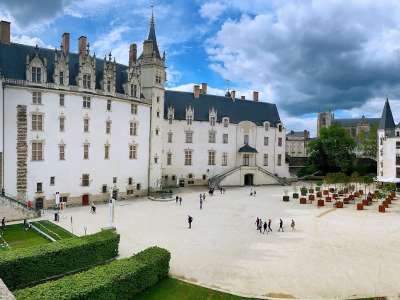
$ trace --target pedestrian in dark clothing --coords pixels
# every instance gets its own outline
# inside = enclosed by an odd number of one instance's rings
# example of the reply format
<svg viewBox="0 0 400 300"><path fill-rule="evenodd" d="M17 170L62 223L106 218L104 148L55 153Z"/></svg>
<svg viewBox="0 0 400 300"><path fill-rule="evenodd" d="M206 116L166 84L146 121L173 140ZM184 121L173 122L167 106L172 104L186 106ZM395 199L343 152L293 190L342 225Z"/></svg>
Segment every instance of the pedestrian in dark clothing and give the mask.
<svg viewBox="0 0 400 300"><path fill-rule="evenodd" d="M258 230L260 220L257 216L256 222L255 222L257 230Z"/></svg>
<svg viewBox="0 0 400 300"><path fill-rule="evenodd" d="M263 225L263 234L267 231L268 234L267 227L268 229L268 226L266 220Z"/></svg>
<svg viewBox="0 0 400 300"><path fill-rule="evenodd" d="M255 198L256 194L256 190L254 189L253 195Z"/></svg>
<svg viewBox="0 0 400 300"><path fill-rule="evenodd" d="M292 231L295 231L295 222L292 218L291 225Z"/></svg>
<svg viewBox="0 0 400 300"><path fill-rule="evenodd" d="M263 222L260 218L259 221L258 228L257 228L261 235L262 231L262 228Z"/></svg>
<svg viewBox="0 0 400 300"><path fill-rule="evenodd" d="M206 194L204 193L203 193L203 200L204 202L206 198Z"/></svg>
<svg viewBox="0 0 400 300"><path fill-rule="evenodd" d="M179 197L179 203L181 206L182 202L182 197Z"/></svg>
<svg viewBox="0 0 400 300"><path fill-rule="evenodd" d="M271 232L272 232L271 223L272 222L270 218L268 221L268 231Z"/></svg>
<svg viewBox="0 0 400 300"><path fill-rule="evenodd" d="M280 231L284 232L283 227L283 221L281 218L280 220L278 233Z"/></svg>
<svg viewBox="0 0 400 300"><path fill-rule="evenodd" d="M191 229L191 225L193 221L193 219L189 214L188 219L189 229Z"/></svg>
<svg viewBox="0 0 400 300"><path fill-rule="evenodd" d="M1 225L3 229L5 229L5 225L6 221L5 222L5 217L3 217L2 220Z"/></svg>
<svg viewBox="0 0 400 300"><path fill-rule="evenodd" d="M180 197L176 196L176 204L178 204L179 198Z"/></svg>
<svg viewBox="0 0 400 300"><path fill-rule="evenodd" d="M202 208L203 204L203 200L201 198L200 200L200 211Z"/></svg>

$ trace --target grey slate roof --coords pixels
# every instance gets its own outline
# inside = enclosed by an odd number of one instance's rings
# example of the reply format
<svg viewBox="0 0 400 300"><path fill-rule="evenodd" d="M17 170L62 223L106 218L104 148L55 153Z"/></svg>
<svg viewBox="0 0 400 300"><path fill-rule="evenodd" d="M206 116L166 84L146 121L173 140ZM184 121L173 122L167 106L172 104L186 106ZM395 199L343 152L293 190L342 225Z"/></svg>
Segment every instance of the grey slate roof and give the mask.
<svg viewBox="0 0 400 300"><path fill-rule="evenodd" d="M388 99L386 99L381 119L380 118L379 129L381 129L390 130L395 129L395 125L392 112L390 106Z"/></svg>
<svg viewBox="0 0 400 300"><path fill-rule="evenodd" d="M287 136L304 137L305 135L304 131L292 131L294 130L290 131L291 132L287 133Z"/></svg>
<svg viewBox="0 0 400 300"><path fill-rule="evenodd" d="M0 42L0 72L7 78L25 80L26 78L26 58L27 54L34 55L37 51L39 56L43 59L46 58L47 62L47 82L53 82L54 65L55 55L55 50L52 49L38 48L31 46L13 43L8 44ZM79 55L76 53L69 53L69 85L76 85L76 76L78 75L79 67ZM120 64L116 64L116 93L124 93L123 88L123 83L127 81L127 72L128 67ZM100 82L103 78L104 59L96 58L96 89L101 89Z"/></svg>
<svg viewBox="0 0 400 300"><path fill-rule="evenodd" d="M369 118L364 117L360 118L352 118L334 119L332 122L335 124L341 125L343 127L355 127L359 124L363 122L367 122L370 125L378 125L381 119L379 118Z"/></svg>
<svg viewBox="0 0 400 300"><path fill-rule="evenodd" d="M242 121L251 121L261 126L265 121L269 121L272 126L275 126L281 122L277 108L275 104L263 102L256 102L248 100L243 100L237 99L234 101L230 98L214 95L205 94L207 95L200 94L198 99L194 99L194 94L190 92L186 92L166 90L165 93L165 101L164 118L167 119L168 110L169 106L174 108L174 118L178 120L186 120L186 108L191 107L194 111L194 120L201 121L209 121L209 112L213 107L217 113L217 121L221 122L222 118L227 117L229 118L230 123L238 124Z"/></svg>
<svg viewBox="0 0 400 300"><path fill-rule="evenodd" d="M238 152L241 153L258 153L258 151L254 148L250 146L247 144L246 144L240 148Z"/></svg>

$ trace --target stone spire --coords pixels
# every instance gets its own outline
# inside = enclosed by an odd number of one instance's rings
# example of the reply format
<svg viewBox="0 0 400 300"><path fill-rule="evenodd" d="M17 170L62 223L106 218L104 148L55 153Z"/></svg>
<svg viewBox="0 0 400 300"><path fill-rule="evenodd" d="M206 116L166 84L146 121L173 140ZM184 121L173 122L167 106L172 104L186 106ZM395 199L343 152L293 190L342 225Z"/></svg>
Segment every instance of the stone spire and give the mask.
<svg viewBox="0 0 400 300"><path fill-rule="evenodd" d="M147 40L152 41L153 45L153 51L155 54L157 58L161 59L161 58L158 47L157 42L155 30L155 25L153 9L152 10L152 11L150 23L150 28Z"/></svg>
<svg viewBox="0 0 400 300"><path fill-rule="evenodd" d="M390 130L394 130L395 128L395 124L390 106L388 98L386 100L379 125L379 129Z"/></svg>

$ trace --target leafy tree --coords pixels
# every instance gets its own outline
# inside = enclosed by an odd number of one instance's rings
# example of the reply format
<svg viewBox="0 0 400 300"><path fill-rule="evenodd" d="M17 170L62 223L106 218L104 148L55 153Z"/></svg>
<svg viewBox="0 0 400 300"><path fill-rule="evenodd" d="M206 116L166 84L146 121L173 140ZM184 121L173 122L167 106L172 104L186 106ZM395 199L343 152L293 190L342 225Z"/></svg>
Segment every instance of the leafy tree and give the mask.
<svg viewBox="0 0 400 300"><path fill-rule="evenodd" d="M361 181L364 185L364 190L365 198L366 200L367 194L366 196L367 192L366 194L367 186L370 190L370 186L374 181L374 177L372 176L363 176L361 179Z"/></svg>
<svg viewBox="0 0 400 300"><path fill-rule="evenodd" d="M372 158L376 158L377 154L377 134L378 126L376 125L372 125L369 132L367 132L361 131L357 137L359 142L358 149L365 156Z"/></svg>
<svg viewBox="0 0 400 300"><path fill-rule="evenodd" d="M340 126L336 125L329 126L331 127L321 129L319 137L309 143L308 148L310 154L307 161L306 170L318 170L324 173L331 173L338 172L349 173L352 168L353 161L355 157L354 151L356 144L346 130Z"/></svg>

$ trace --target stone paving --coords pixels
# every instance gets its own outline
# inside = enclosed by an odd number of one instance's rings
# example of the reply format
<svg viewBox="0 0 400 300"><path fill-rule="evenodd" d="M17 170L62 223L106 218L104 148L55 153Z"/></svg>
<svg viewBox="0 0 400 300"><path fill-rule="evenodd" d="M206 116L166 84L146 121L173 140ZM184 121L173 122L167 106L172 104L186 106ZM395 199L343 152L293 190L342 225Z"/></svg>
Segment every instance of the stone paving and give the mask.
<svg viewBox="0 0 400 300"><path fill-rule="evenodd" d="M115 209L115 225L121 236L120 253L123 258L154 244L171 250L171 274L195 283L244 295L265 297L270 296L306 298L348 298L382 296L396 297L400 291L400 200L389 209L389 213L379 214L376 204L363 211L357 211L353 205L340 209L333 209L332 205L320 208L310 204L300 205L298 201L282 202L283 190L292 188L276 186L257 187L257 197L249 197L250 188L229 188L224 196L217 192L214 197L207 197L202 210L199 209L199 192L206 192L205 188L184 189L180 194L183 199L182 207L173 202L154 202L144 198L129 202L118 202ZM108 205L97 206L97 214L90 214L90 207L76 207L65 210L61 216L60 225L79 235L93 233L108 225ZM256 217L272 218L274 233L264 235L257 232L254 224ZM285 233L277 233L278 222L281 216L285 222ZM192 229L188 230L187 219L189 213L194 219ZM296 232L291 232L289 224L293 217L296 222Z"/></svg>

